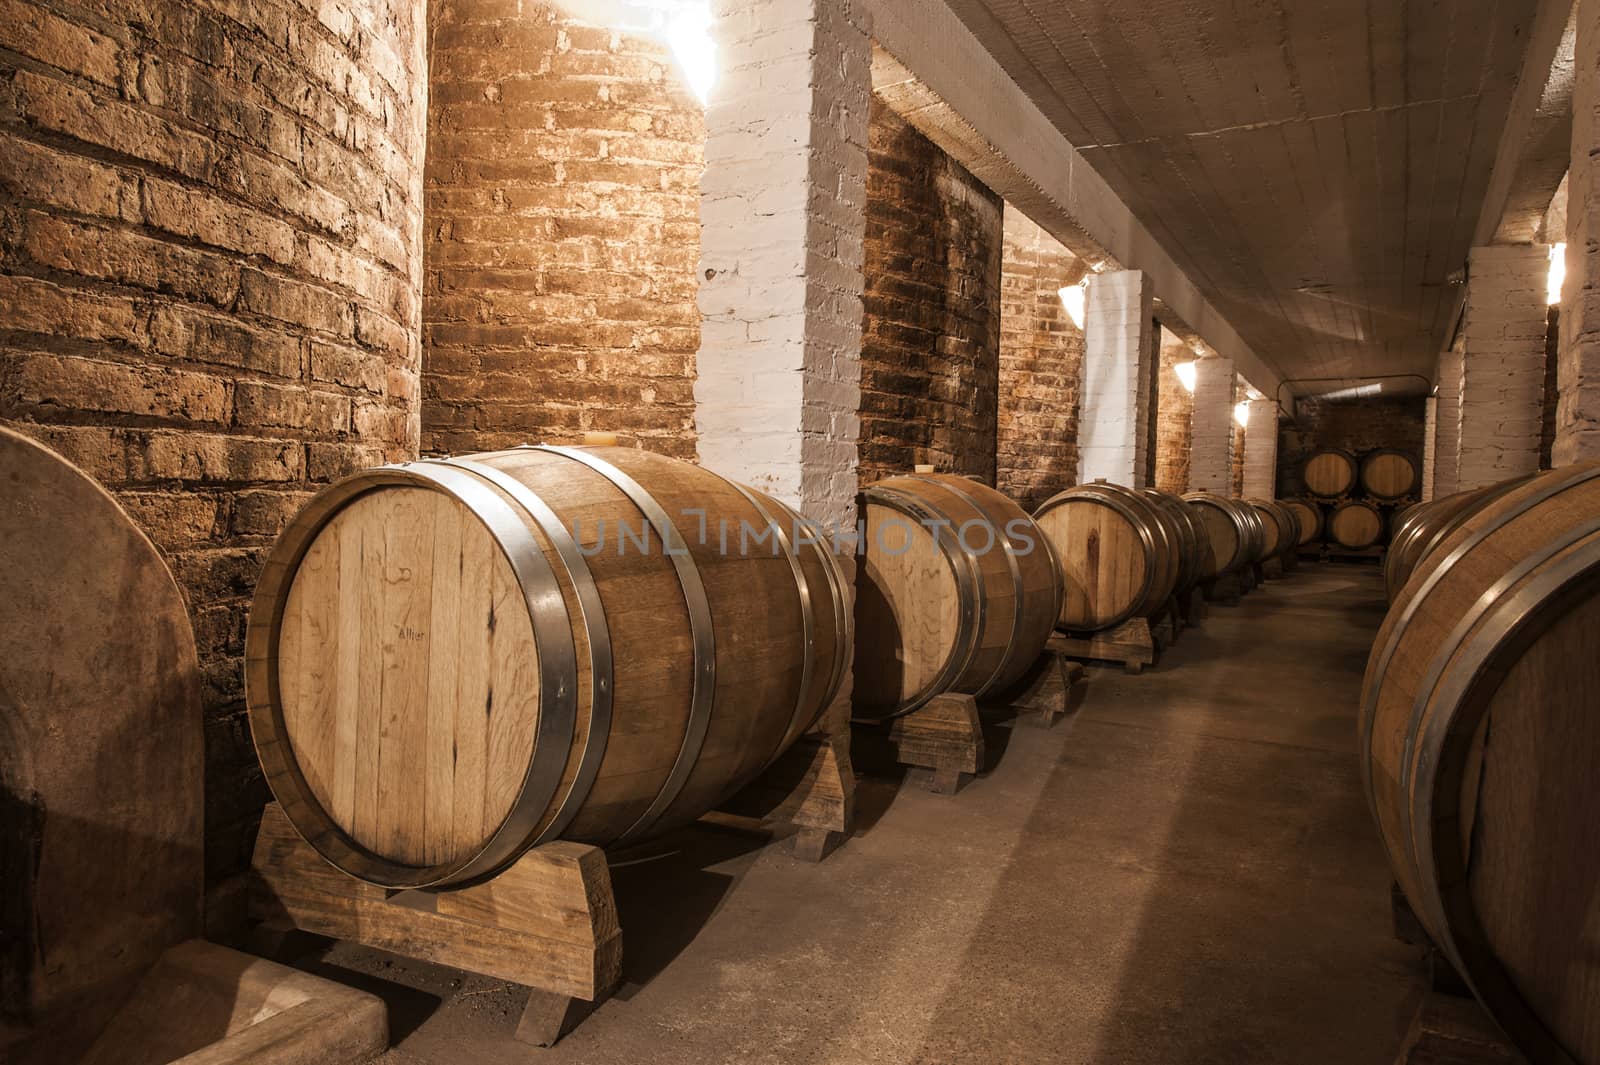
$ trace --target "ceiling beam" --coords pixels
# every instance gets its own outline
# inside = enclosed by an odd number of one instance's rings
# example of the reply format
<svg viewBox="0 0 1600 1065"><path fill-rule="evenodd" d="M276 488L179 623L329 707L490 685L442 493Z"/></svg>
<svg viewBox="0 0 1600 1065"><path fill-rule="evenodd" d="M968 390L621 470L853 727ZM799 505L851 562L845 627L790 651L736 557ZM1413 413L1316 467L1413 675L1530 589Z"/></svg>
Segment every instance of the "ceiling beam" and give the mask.
<svg viewBox="0 0 1600 1065"><path fill-rule="evenodd" d="M943 0L867 0L877 43L873 73L874 87L884 102L986 184L1072 251L1098 268L1139 269L1149 275L1157 293L1157 318L1202 353L1211 352L1233 359L1236 371L1261 392L1275 396L1283 375L1253 351L1120 198L1008 74Z"/></svg>

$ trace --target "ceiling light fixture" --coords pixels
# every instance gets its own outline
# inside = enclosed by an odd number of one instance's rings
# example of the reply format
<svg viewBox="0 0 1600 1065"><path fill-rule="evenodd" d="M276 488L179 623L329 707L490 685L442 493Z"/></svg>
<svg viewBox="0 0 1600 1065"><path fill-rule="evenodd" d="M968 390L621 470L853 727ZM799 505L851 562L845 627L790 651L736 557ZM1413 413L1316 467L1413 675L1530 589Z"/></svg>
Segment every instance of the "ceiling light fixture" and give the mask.
<svg viewBox="0 0 1600 1065"><path fill-rule="evenodd" d="M1190 393L1195 392L1197 377L1197 367L1195 361L1189 361L1174 365L1173 370L1183 388Z"/></svg>
<svg viewBox="0 0 1600 1065"><path fill-rule="evenodd" d="M716 80L716 44L711 34L712 16L708 2L687 6L673 15L666 28L666 38L690 88L702 105L706 104Z"/></svg>
<svg viewBox="0 0 1600 1065"><path fill-rule="evenodd" d="M1086 285L1081 283L1077 285L1064 286L1058 289L1058 296L1066 313L1078 329L1084 329L1086 318Z"/></svg>

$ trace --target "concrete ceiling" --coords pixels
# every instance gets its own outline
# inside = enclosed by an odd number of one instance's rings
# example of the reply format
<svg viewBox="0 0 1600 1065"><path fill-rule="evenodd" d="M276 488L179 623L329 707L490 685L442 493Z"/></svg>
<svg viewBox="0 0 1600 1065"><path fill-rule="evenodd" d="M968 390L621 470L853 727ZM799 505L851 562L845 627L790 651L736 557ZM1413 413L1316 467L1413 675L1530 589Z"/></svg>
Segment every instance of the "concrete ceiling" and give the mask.
<svg viewBox="0 0 1600 1065"><path fill-rule="evenodd" d="M1288 378L1357 378L1400 373L1431 375L1452 316L1452 276L1464 267L1538 4L1532 0L1163 0L1148 4L1111 0L948 0L950 6L1045 114L1101 174L1253 349Z"/></svg>

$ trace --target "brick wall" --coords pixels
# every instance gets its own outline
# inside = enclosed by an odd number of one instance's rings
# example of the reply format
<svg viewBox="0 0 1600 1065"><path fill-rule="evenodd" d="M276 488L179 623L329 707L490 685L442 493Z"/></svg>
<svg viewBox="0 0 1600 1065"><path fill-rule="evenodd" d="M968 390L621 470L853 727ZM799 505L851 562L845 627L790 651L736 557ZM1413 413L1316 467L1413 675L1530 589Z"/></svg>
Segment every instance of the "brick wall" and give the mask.
<svg viewBox="0 0 1600 1065"><path fill-rule="evenodd" d="M189 600L207 683L207 865L213 883L242 868L251 831L265 796L242 710L241 653L248 598L267 546L316 485L365 466L416 455L423 72L421 0L307 6L294 0L52 3L3 0L0 9L0 184L0 419L62 452L112 489L163 551Z"/></svg>
<svg viewBox="0 0 1600 1065"><path fill-rule="evenodd" d="M1150 422L1154 409L1152 389L1155 380L1154 291L1150 276L1139 270L1101 272L1092 276L1086 289L1086 350L1082 368L1078 426L1079 467L1077 481L1086 482L1102 479L1131 488L1144 488L1152 471Z"/></svg>
<svg viewBox="0 0 1600 1065"><path fill-rule="evenodd" d="M945 153L873 97L869 136L863 306L860 481L863 485L923 463L932 463L944 472L975 475L992 484L996 471L1002 242L1002 201Z"/></svg>
<svg viewBox="0 0 1600 1065"><path fill-rule="evenodd" d="M1231 437L1230 464L1230 495L1235 498L1243 497L1247 433L1247 429L1239 424L1234 412L1238 404L1247 398L1246 387L1242 378L1235 376L1232 400L1228 414Z"/></svg>
<svg viewBox="0 0 1600 1065"><path fill-rule="evenodd" d="M1459 331L1450 349L1440 353L1436 394L1433 478L1433 494L1436 499L1457 492L1460 456L1462 361L1462 335Z"/></svg>
<svg viewBox="0 0 1600 1065"><path fill-rule="evenodd" d="M1057 290L1080 282L1088 266L1020 212L1008 206L1004 212L1004 244L1002 264L996 485L1030 512L1051 495L1077 482L1077 415L1081 367L1085 345L1083 331L1068 317Z"/></svg>
<svg viewBox="0 0 1600 1065"><path fill-rule="evenodd" d="M1178 364L1194 361L1195 355L1181 339L1162 328L1159 332L1160 353L1157 404L1154 486L1165 491L1180 493L1187 491L1189 483L1193 397L1178 378L1175 369Z"/></svg>
<svg viewBox="0 0 1600 1065"><path fill-rule="evenodd" d="M1552 468L1557 425L1557 416L1559 401L1558 371L1560 358L1560 308L1558 304L1548 306L1544 358L1544 372L1538 465L1542 471Z"/></svg>
<svg viewBox="0 0 1600 1065"><path fill-rule="evenodd" d="M1535 472L1539 467L1546 364L1548 250L1544 245L1474 247L1469 254L1469 278L1461 328L1464 344L1460 413L1461 419L1458 486L1462 491L1484 487L1512 477Z"/></svg>
<svg viewBox="0 0 1600 1065"><path fill-rule="evenodd" d="M1561 303L1557 425L1552 458L1557 466L1600 457L1600 301L1594 297L1600 286L1600 172L1595 155L1600 146L1600 0L1581 0L1576 6L1575 72L1572 104L1573 124L1563 238L1551 232L1547 237L1566 242L1566 271Z"/></svg>
<svg viewBox="0 0 1600 1065"><path fill-rule="evenodd" d="M691 459L695 453L693 388L699 333L696 275L705 130L703 112L660 45L585 24L538 3L435 3L430 5L430 92L425 202L427 215L423 443L426 451L468 452L543 440L570 441L586 429L615 431L663 453Z"/></svg>
<svg viewBox="0 0 1600 1065"><path fill-rule="evenodd" d="M1196 361L1196 387L1192 398L1193 412L1191 421L1190 486L1192 490L1202 490L1224 495L1230 491L1233 447L1232 398L1236 381L1232 359L1209 357Z"/></svg>
<svg viewBox="0 0 1600 1065"><path fill-rule="evenodd" d="M1411 455L1421 469L1425 433L1426 407L1424 396L1388 397L1377 396L1338 400L1298 399L1293 420L1280 420L1278 451L1278 496L1283 499L1305 495L1302 467L1311 453L1324 447L1341 448L1357 454L1379 448L1393 448Z"/></svg>

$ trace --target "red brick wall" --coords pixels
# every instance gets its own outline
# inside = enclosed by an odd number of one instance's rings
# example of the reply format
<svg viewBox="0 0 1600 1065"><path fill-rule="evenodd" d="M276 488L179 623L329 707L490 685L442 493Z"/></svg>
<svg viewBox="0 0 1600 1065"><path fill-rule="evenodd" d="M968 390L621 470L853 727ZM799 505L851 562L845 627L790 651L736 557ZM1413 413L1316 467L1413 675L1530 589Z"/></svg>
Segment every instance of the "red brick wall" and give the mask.
<svg viewBox="0 0 1600 1065"><path fill-rule="evenodd" d="M421 0L376 0L349 8L284 0L164 2L4 0L0 10L0 190L0 419L56 448L112 489L162 549L189 600L207 682L207 859L213 881L239 869L264 793L242 711L241 652L248 598L267 546L315 485L367 465L414 456L417 445L423 69Z"/></svg>
<svg viewBox="0 0 1600 1065"><path fill-rule="evenodd" d="M1049 496L1077 482L1077 420L1081 366L1085 348L1084 332L1068 317L1057 292L1061 287L1078 284L1087 271L1086 264L1017 210L1008 206L1004 212L997 450L997 482L999 489L1031 512Z"/></svg>
<svg viewBox="0 0 1600 1065"><path fill-rule="evenodd" d="M1426 418L1425 398L1420 396L1392 397L1377 396L1338 400L1297 399L1293 421L1280 419L1277 471L1279 498L1304 496L1303 465L1313 451L1326 447L1341 448L1357 454L1379 448L1394 448L1411 455L1421 470Z"/></svg>
<svg viewBox="0 0 1600 1065"><path fill-rule="evenodd" d="M537 3L435 2L431 13L423 421L425 450L460 453L544 440L569 441L588 429L615 431L663 453L694 458L693 383L699 332L696 273L699 253L699 186L705 138L703 113L659 45L584 24Z"/></svg>
<svg viewBox="0 0 1600 1065"><path fill-rule="evenodd" d="M972 474L994 484L999 370L1002 200L875 98L872 103L867 191L861 404L860 483L867 484L924 462L936 465L943 473Z"/></svg>
<svg viewBox="0 0 1600 1065"><path fill-rule="evenodd" d="M1156 487L1169 492L1182 493L1188 491L1192 433L1193 396L1177 377L1175 367L1179 364L1194 361L1195 355L1182 340L1163 328L1158 331L1160 348L1155 456L1156 460L1154 483Z"/></svg>

